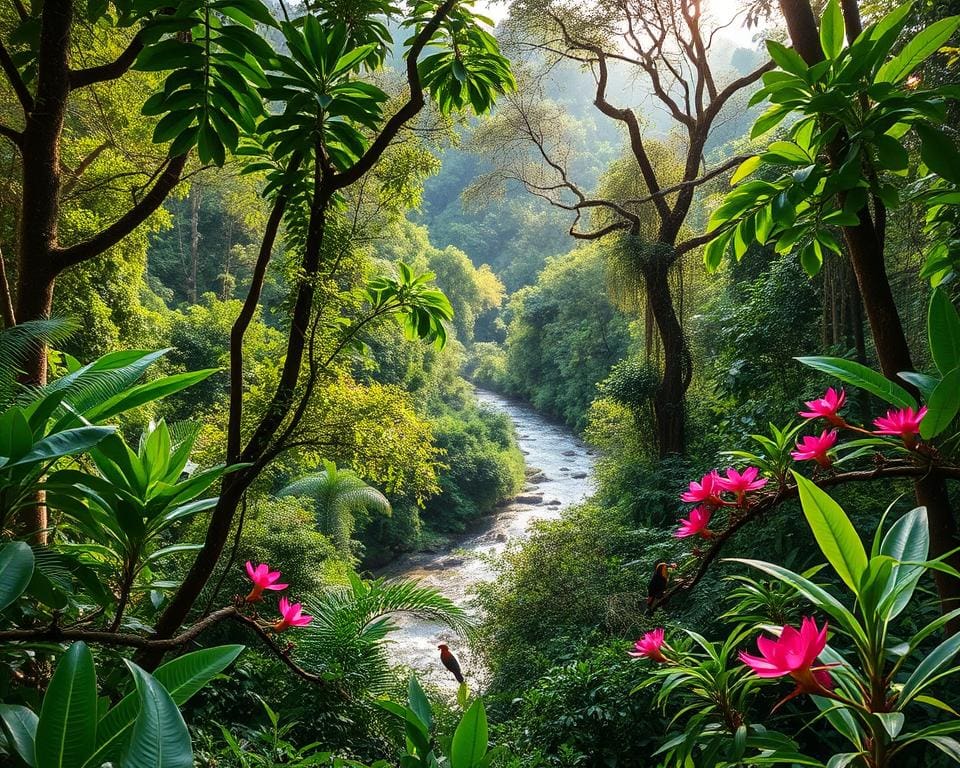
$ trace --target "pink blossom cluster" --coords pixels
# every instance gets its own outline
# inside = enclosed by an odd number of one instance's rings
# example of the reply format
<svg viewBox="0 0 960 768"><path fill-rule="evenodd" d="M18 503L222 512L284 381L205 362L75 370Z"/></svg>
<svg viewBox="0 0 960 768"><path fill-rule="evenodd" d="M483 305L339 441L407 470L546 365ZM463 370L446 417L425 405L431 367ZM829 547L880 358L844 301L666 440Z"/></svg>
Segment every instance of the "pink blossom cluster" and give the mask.
<svg viewBox="0 0 960 768"><path fill-rule="evenodd" d="M253 585L251 591L243 600L248 603L259 602L263 600L262 594L265 590L276 591L284 590L290 585L278 583L282 573L270 569L269 565L262 563L254 567L251 562L247 561L245 566L247 574ZM302 607L300 603L291 603L285 596L280 598L278 607L280 615L280 619L270 625L275 632L281 632L291 627L305 626L311 623L313 617L302 613Z"/></svg>
<svg viewBox="0 0 960 768"><path fill-rule="evenodd" d="M916 438L920 431L920 425L927 412L927 407L921 407L917 410L911 407L888 410L885 416L874 418L874 432L850 425L840 413L846 401L846 394L842 388L838 391L830 386L823 396L805 403L807 410L798 412L800 416L808 420L825 419L833 428L823 430L819 436L809 435L801 438L790 456L798 461L816 461L822 468L829 468L833 462L831 452L837 443L839 429L846 429L870 435L882 435L899 436L908 449L913 449L916 445Z"/></svg>
<svg viewBox="0 0 960 768"><path fill-rule="evenodd" d="M722 506L746 507L749 502L747 495L764 487L768 482L766 478L758 477L760 470L756 467L748 467L740 471L730 467L722 476L716 468L704 475L699 482L695 481L690 482L688 490L681 495L681 501L698 504L681 523L674 535L679 538L699 535L705 538L710 538L712 534L708 527L712 515L716 509Z"/></svg>

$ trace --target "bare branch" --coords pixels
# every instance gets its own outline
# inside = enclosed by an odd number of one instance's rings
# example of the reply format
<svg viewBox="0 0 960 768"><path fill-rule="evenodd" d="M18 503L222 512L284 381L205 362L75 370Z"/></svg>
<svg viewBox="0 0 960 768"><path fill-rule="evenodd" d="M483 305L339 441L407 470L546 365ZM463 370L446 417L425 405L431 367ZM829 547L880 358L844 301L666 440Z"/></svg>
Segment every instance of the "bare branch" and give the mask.
<svg viewBox="0 0 960 768"><path fill-rule="evenodd" d="M57 249L53 254L58 272L93 258L119 242L133 231L160 207L169 194L179 184L188 155L181 155L167 160L164 170L148 193L122 217L99 233L87 240L69 247Z"/></svg>
<svg viewBox="0 0 960 768"><path fill-rule="evenodd" d="M650 202L657 196L665 196L687 188L699 186L711 180L738 165L747 159L750 155L739 155L729 159L722 164L702 174L696 178L678 183L660 190L656 193L642 198L629 198L623 201L623 205L640 205Z"/></svg>
<svg viewBox="0 0 960 768"><path fill-rule="evenodd" d="M18 149L22 147L23 134L3 124L0 124L0 134L10 140Z"/></svg>
<svg viewBox="0 0 960 768"><path fill-rule="evenodd" d="M87 156L82 159L75 169L69 171L70 179L61 189L61 196L67 196L75 188L81 177L106 149L112 146L112 141L105 141L92 150Z"/></svg>
<svg viewBox="0 0 960 768"><path fill-rule="evenodd" d="M25 114L32 113L34 106L34 100L4 44L0 40L0 65L5 73L18 99Z"/></svg>
<svg viewBox="0 0 960 768"><path fill-rule="evenodd" d="M82 88L93 84L117 79L124 75L131 67L144 46L141 35L137 33L120 55L113 61L102 65L71 71L69 75L69 82L71 90Z"/></svg>

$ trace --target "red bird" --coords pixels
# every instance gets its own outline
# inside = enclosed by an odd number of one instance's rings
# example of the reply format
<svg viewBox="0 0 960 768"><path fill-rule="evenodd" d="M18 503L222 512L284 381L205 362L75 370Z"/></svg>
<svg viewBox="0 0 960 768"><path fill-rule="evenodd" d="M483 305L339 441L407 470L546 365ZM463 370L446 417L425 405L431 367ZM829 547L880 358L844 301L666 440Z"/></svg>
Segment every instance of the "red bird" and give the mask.
<svg viewBox="0 0 960 768"><path fill-rule="evenodd" d="M449 647L445 644L441 644L437 647L440 651L440 659L445 668L451 672L459 683L464 683L464 678L458 661L454 655L450 652Z"/></svg>

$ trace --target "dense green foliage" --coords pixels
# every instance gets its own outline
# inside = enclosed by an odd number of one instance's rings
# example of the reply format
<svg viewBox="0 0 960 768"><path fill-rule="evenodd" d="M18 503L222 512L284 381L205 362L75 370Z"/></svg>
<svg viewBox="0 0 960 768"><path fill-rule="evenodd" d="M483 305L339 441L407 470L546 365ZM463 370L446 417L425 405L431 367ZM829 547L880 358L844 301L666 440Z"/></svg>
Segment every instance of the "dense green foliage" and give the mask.
<svg viewBox="0 0 960 768"><path fill-rule="evenodd" d="M324 765L340 768L737 767L906 768L960 764L960 666L960 312L959 18L956 3L753 2L744 28L720 0L510 0L491 22L465 0L280 2L257 0L13 3L0 7L0 614L0 763L33 768L236 768ZM582 462L585 499L558 512L547 471L524 465L540 434L518 436L509 415L479 403L475 385L524 402L585 443L551 458ZM527 536L511 540L518 520L530 520Z"/></svg>

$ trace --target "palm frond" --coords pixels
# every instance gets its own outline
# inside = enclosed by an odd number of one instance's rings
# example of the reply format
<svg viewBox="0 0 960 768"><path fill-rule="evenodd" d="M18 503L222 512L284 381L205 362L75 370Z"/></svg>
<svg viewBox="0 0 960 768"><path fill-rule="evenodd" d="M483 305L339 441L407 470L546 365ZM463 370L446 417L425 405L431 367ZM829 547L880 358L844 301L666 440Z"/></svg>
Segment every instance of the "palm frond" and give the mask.
<svg viewBox="0 0 960 768"><path fill-rule="evenodd" d="M441 623L462 634L471 634L475 625L464 609L434 589L410 580L383 580L364 581L352 575L350 586L332 589L304 600L305 610L315 618L305 629L299 646L305 657L307 665L325 673L335 675L355 690L373 693L381 692L391 681L390 667L385 644L397 627L394 619L399 614L412 614L422 619Z"/></svg>
<svg viewBox="0 0 960 768"><path fill-rule="evenodd" d="M109 354L48 384L43 391L44 395L56 392L62 393L64 402L74 411L82 413L106 401L134 385L144 374L148 368L166 354L168 350L147 351L139 350L132 350Z"/></svg>
<svg viewBox="0 0 960 768"><path fill-rule="evenodd" d="M338 548L343 552L349 552L355 512L369 511L389 515L392 510L389 501L380 491L368 485L351 470L339 470L333 462L324 460L324 471L304 476L290 483L280 490L278 495L308 496L314 500L318 526L321 532L331 537Z"/></svg>
<svg viewBox="0 0 960 768"><path fill-rule="evenodd" d="M27 321L0 331L0 407L11 404L20 390L16 377L22 372L22 366L28 357L43 345L56 346L66 340L77 328L76 322L62 317L49 318Z"/></svg>

